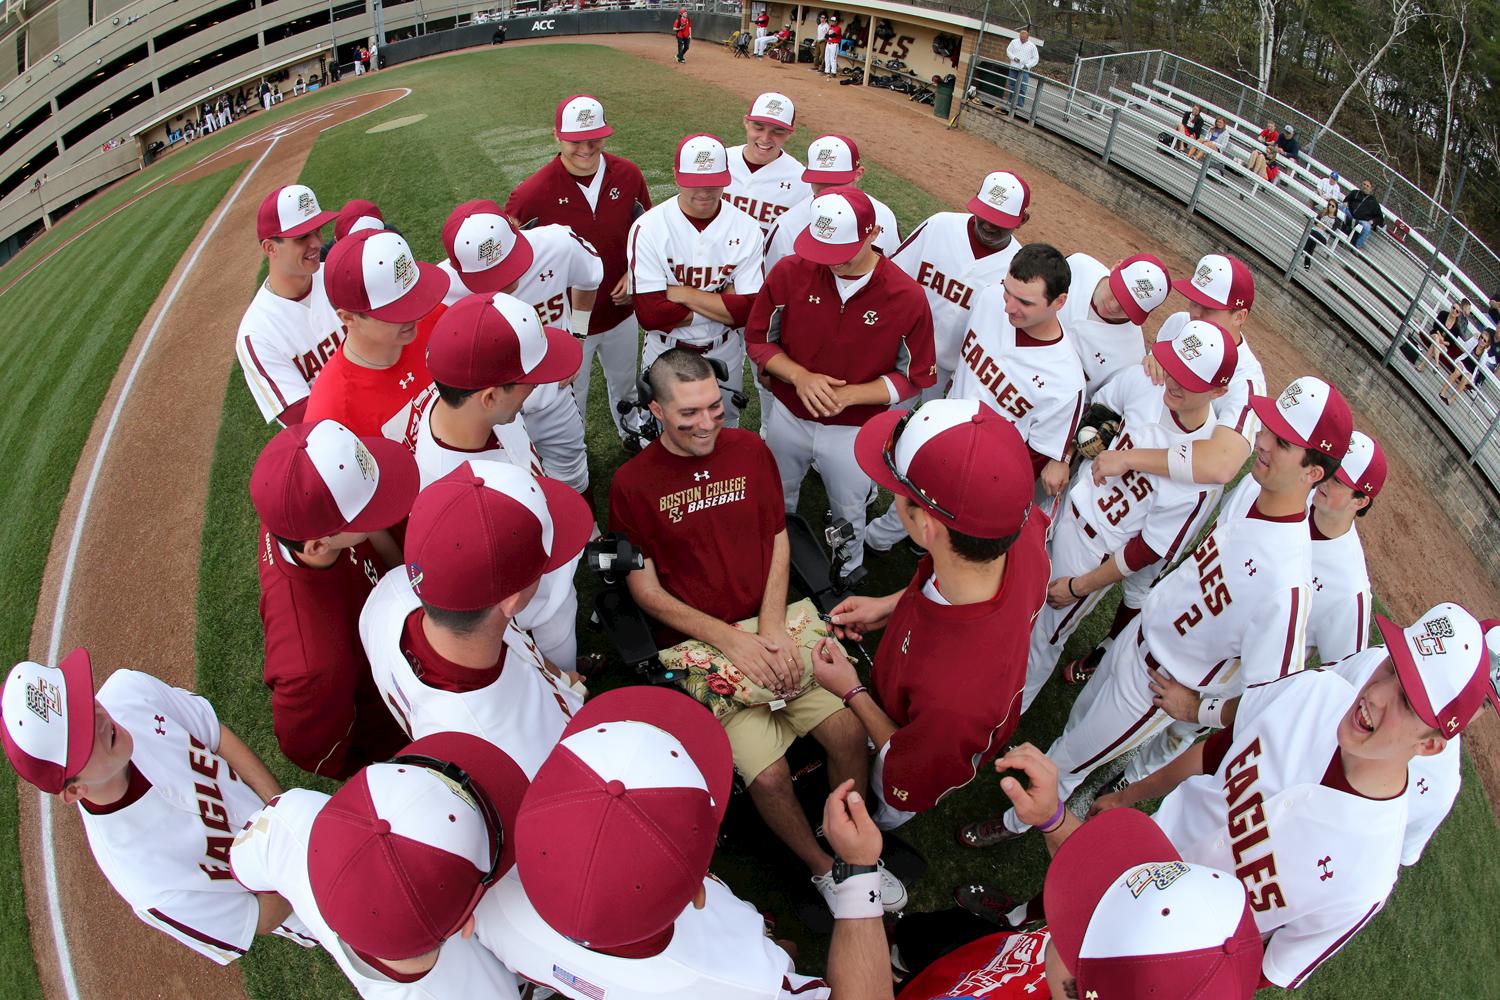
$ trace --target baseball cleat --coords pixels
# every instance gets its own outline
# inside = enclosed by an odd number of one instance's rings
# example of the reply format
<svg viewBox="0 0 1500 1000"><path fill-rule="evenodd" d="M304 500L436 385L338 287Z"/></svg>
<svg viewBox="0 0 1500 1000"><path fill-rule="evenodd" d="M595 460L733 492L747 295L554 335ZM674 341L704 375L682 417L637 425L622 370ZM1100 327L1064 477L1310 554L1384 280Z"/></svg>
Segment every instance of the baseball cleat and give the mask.
<svg viewBox="0 0 1500 1000"><path fill-rule="evenodd" d="M1072 686L1081 686L1087 683L1097 670L1102 658L1091 653L1090 655L1074 660L1065 665L1062 672L1062 677L1065 684Z"/></svg>
<svg viewBox="0 0 1500 1000"><path fill-rule="evenodd" d="M1003 823L1003 813L967 824L955 830L955 838L961 846L972 848L985 848L1008 842L1019 838L1025 834L1009 830Z"/></svg>
<svg viewBox="0 0 1500 1000"><path fill-rule="evenodd" d="M953 895L956 905L974 915L1007 930L1015 930L1007 916L1017 905L1013 899L1000 890L983 884L956 885Z"/></svg>

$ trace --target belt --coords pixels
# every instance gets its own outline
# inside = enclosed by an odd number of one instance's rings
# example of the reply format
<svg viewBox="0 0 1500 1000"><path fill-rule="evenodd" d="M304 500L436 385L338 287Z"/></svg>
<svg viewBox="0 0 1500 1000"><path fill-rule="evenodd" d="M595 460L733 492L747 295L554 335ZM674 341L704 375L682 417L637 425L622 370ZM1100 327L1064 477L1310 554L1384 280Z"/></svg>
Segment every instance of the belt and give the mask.
<svg viewBox="0 0 1500 1000"><path fill-rule="evenodd" d="M698 343L690 342L677 338L669 337L656 331L651 331L654 335L659 337L666 342L667 349L681 348L699 354L706 354L710 351L728 342L735 332L734 330L728 330L719 336L706 343Z"/></svg>
<svg viewBox="0 0 1500 1000"><path fill-rule="evenodd" d="M1098 537L1097 533L1082 516L1075 504L1071 504L1072 512L1087 537L1094 540Z"/></svg>

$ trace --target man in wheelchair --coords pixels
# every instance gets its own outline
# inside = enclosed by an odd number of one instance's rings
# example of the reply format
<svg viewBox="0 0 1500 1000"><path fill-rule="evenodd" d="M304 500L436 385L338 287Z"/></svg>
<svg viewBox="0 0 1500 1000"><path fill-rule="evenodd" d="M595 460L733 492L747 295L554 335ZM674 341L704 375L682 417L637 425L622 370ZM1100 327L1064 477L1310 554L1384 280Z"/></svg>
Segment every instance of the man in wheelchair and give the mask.
<svg viewBox="0 0 1500 1000"><path fill-rule="evenodd" d="M630 596L652 623L663 663L677 668L686 688L719 716L731 743L735 766L764 822L807 867L814 883L831 906L833 857L820 845L796 797L785 753L798 736L811 735L825 750L831 787L851 778L862 793L868 780L867 734L851 710L812 681L810 650L827 629L807 601L787 611L790 547L776 461L758 434L725 426L722 394L715 370L703 355L681 347L664 352L647 371L641 390L660 429L660 437L617 470L610 493L610 528L628 539L641 553L644 565L625 577ZM906 890L899 880L882 869L882 898L887 911L905 904Z"/></svg>

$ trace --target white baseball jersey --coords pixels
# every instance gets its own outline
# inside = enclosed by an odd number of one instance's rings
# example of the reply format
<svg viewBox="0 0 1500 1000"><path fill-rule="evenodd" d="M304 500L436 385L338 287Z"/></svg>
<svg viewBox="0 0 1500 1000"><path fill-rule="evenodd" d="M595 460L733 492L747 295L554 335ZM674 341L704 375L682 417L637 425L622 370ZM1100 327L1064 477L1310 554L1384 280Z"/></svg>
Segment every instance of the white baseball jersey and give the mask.
<svg viewBox="0 0 1500 1000"><path fill-rule="evenodd" d="M762 285L763 233L748 213L726 203L701 232L684 214L676 196L647 211L633 222L627 238L632 294L660 292L675 284L711 291L748 295L758 293ZM721 338L732 329L710 318L693 313L691 322L670 332L672 339L698 344L710 344Z"/></svg>
<svg viewBox="0 0 1500 1000"><path fill-rule="evenodd" d="M784 151L772 162L752 169L744 158L745 144L727 148L727 158L731 180L724 192L724 199L734 206L746 212L758 225L764 239L775 221L792 206L812 197L812 187L801 178L805 167L796 157Z"/></svg>
<svg viewBox="0 0 1500 1000"><path fill-rule="evenodd" d="M264 803L217 753L222 726L207 700L141 672L120 669L110 676L97 693L97 701L133 740L131 788L119 803L103 807L78 806L89 845L106 879L142 920L219 964L227 964L242 956L254 940L260 909L255 896L235 882L228 863L232 837Z"/></svg>
<svg viewBox="0 0 1500 1000"><path fill-rule="evenodd" d="M1012 259L1022 244L1013 237L1006 247L988 254L972 235L972 216L967 213L944 212L933 215L918 226L891 256L892 261L924 287L933 316L936 360L941 372L954 372L961 366L960 345L969 327L973 298L986 287L1000 284L1008 273Z"/></svg>
<svg viewBox="0 0 1500 1000"><path fill-rule="evenodd" d="M344 338L344 329L324 289L324 272L321 265L313 277L309 294L300 300L287 299L273 293L264 281L241 318L236 340L236 351L248 388L266 422L271 422L290 406L305 399L324 364L334 355Z"/></svg>
<svg viewBox="0 0 1500 1000"><path fill-rule="evenodd" d="M578 1000L828 1000L831 990L822 980L798 975L788 954L766 934L763 915L710 875L704 879L706 903L701 910L689 904L675 922L671 939L662 952L648 958L632 959L609 956L583 948L557 933L539 917L526 895L517 871L513 870L482 899L475 913L475 937L522 977Z"/></svg>
<svg viewBox="0 0 1500 1000"><path fill-rule="evenodd" d="M1311 571L1310 541L1305 512L1289 519L1273 520L1259 513L1254 504L1260 495L1260 486L1248 476L1224 499L1211 532L1177 568L1159 579L1142 606L1141 629L1146 652L1177 681L1200 692L1235 697L1247 686L1271 681L1303 669Z"/></svg>
<svg viewBox="0 0 1500 1000"><path fill-rule="evenodd" d="M530 636L512 622L506 627L504 667L498 679L485 687L463 692L441 690L423 683L402 649L402 637L407 617L421 605L409 582L405 566L387 573L369 596L360 618L360 634L377 688L400 725L413 740L441 732L465 732L482 738L505 751L531 778L560 737L566 722L582 704L583 696L563 684L548 671Z"/></svg>
<svg viewBox="0 0 1500 1000"><path fill-rule="evenodd" d="M792 206L778 218L771 228L767 237L763 268L767 275L781 259L794 254L794 242L810 223L812 198L808 197ZM891 209L882 202L870 195L870 200L875 211L876 220L881 230L873 244L889 259L901 244L896 217Z"/></svg>
<svg viewBox="0 0 1500 1000"><path fill-rule="evenodd" d="M1212 404L1220 424L1228 426L1240 433L1253 448L1255 437L1260 427L1260 421L1249 404L1250 395L1266 395L1266 385L1264 372L1246 337L1237 344L1237 364L1226 392ZM1157 335L1158 340L1171 340L1191 318L1185 310L1171 315L1165 320Z"/></svg>
<svg viewBox="0 0 1500 1000"><path fill-rule="evenodd" d="M413 983L397 981L365 960L339 939L320 914L311 886L307 860L311 826L330 796L307 789L289 789L263 808L235 839L231 854L234 875L244 887L256 892L275 892L285 898L362 997L372 1000L469 1000L476 997L514 997L520 988L515 976L474 940L455 935L442 945L435 966Z"/></svg>
<svg viewBox="0 0 1500 1000"><path fill-rule="evenodd" d="M976 295L948 398L980 400L1014 423L1031 451L1061 461L1071 445L1083 409L1084 379L1080 362L1066 330L1058 341L1039 343L1013 327L1004 313L1003 286L991 285Z"/></svg>
<svg viewBox="0 0 1500 1000"><path fill-rule="evenodd" d="M1337 726L1356 695L1344 679L1325 671L1307 671L1247 690L1237 712L1227 751L1215 772L1188 778L1165 798L1154 819L1186 861L1236 873L1244 884L1258 928L1268 938L1262 967L1266 978L1282 987L1297 987L1377 913L1395 881L1407 816L1406 795L1377 801L1347 790L1337 740Z"/></svg>
<svg viewBox="0 0 1500 1000"><path fill-rule="evenodd" d="M1112 269L1087 254L1076 253L1067 257L1072 276L1067 301L1057 315L1071 337L1082 362L1086 383L1086 395L1090 400L1101 384L1117 372L1140 364L1146 354L1142 327L1128 320L1115 324L1103 319L1093 307L1092 299L1099 282L1106 279Z"/></svg>
<svg viewBox="0 0 1500 1000"><path fill-rule="evenodd" d="M1373 611L1371 587L1365 557L1356 527L1352 526L1345 534L1333 540L1316 533L1312 534L1311 557L1312 572L1307 637L1309 652L1315 648L1321 663L1331 663L1364 650L1368 644ZM1315 524L1310 513L1309 526L1315 531Z"/></svg>

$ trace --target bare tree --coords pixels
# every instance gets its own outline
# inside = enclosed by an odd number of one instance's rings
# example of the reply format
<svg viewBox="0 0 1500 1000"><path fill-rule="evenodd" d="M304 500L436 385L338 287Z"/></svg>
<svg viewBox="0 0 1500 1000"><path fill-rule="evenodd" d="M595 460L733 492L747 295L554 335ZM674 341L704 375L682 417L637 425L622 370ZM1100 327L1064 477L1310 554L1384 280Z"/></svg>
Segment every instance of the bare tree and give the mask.
<svg viewBox="0 0 1500 1000"><path fill-rule="evenodd" d="M1272 76L1277 38L1276 26L1277 20L1277 0L1256 0L1258 20L1258 34L1256 54L1257 69L1256 74L1257 89L1263 94L1268 92Z"/></svg>
<svg viewBox="0 0 1500 1000"><path fill-rule="evenodd" d="M1324 130L1331 129L1347 100L1362 88L1366 80L1395 43L1412 25L1417 19L1426 15L1426 11L1414 0L1389 0L1391 15L1391 27L1387 38L1359 69L1335 104L1323 126Z"/></svg>
<svg viewBox="0 0 1500 1000"><path fill-rule="evenodd" d="M1433 198L1440 204L1443 200L1444 188L1446 183L1450 143L1455 116L1455 96L1460 76L1463 72L1465 56L1468 45L1468 23L1470 8L1470 0L1455 0L1452 14L1447 16L1453 21L1458 34L1457 53L1449 52L1453 42L1452 31L1439 32L1439 53L1446 94L1444 123L1441 141L1441 156Z"/></svg>

